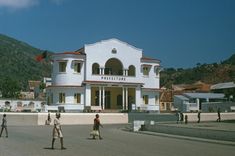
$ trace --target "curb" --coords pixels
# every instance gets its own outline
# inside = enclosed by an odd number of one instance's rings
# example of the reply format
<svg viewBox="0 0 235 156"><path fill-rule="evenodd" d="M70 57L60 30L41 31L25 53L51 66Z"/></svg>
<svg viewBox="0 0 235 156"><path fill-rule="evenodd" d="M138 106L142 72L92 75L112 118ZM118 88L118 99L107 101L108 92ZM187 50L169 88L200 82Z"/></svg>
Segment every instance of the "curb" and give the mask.
<svg viewBox="0 0 235 156"><path fill-rule="evenodd" d="M135 132L133 133L143 134L155 136L166 137L180 139L195 141L210 143L220 144L225 145L235 146L235 142L229 141L216 140L210 139L199 138L186 136L177 135L169 134L161 133L146 131L137 131L139 132Z"/></svg>

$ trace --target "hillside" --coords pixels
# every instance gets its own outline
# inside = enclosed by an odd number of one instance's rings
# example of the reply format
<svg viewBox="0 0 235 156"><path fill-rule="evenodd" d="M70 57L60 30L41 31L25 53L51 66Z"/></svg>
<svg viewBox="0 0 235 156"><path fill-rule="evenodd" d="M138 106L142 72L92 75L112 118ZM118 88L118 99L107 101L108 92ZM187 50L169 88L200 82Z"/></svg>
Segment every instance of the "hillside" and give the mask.
<svg viewBox="0 0 235 156"><path fill-rule="evenodd" d="M49 60L45 60L41 62L35 61L35 56L40 54L44 51L33 47L25 43L4 35L0 35L0 85L1 87L4 79L11 79L17 82L20 86L21 90L27 90L28 84L28 80L42 80L43 77L51 77L51 66ZM170 88L172 84L190 84L199 81L206 83L212 84L224 82L235 81L235 54L226 60L225 60L220 63L206 64L200 64L198 63L196 67L192 68L185 69L179 68L180 69L171 68L167 68L162 71L160 81L161 87L164 86Z"/></svg>
<svg viewBox="0 0 235 156"><path fill-rule="evenodd" d="M202 64L198 63L196 67L187 69L181 69L183 68L178 69L170 68L164 69L161 73L161 87L165 86L166 88L170 88L172 84L191 84L196 82L199 81L210 84L220 83L224 82L235 81L235 55L234 53L231 57L226 60L225 60L220 63L206 64Z"/></svg>
<svg viewBox="0 0 235 156"><path fill-rule="evenodd" d="M4 83L3 79L11 79L18 82L19 85L22 90L26 90L28 86L28 80L42 80L43 77L50 77L51 71L51 66L49 61L45 61L39 62L35 61L35 56L41 54L43 50L40 50L29 45L25 43L14 39L4 35L0 35L0 83Z"/></svg>

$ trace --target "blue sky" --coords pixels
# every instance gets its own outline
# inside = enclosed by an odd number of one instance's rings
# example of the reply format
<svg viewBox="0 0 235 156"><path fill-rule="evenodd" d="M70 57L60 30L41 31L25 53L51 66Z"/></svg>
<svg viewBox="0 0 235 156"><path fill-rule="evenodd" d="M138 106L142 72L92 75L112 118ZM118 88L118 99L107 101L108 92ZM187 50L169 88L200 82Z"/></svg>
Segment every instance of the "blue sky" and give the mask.
<svg viewBox="0 0 235 156"><path fill-rule="evenodd" d="M198 63L210 63L219 62L228 58L235 53L235 0L0 0L0 33L1 33L25 42L37 48L57 52L72 51L81 48L84 44L88 44L111 38L116 38L143 50L144 55L161 60L163 67L167 68L171 67L178 68L183 68L194 67Z"/></svg>

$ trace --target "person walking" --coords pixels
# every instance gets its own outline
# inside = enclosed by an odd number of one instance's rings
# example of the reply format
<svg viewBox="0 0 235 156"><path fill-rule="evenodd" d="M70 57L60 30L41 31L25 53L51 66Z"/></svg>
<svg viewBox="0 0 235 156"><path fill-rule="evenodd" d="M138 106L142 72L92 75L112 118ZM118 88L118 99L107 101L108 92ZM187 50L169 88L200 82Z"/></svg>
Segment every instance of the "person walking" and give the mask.
<svg viewBox="0 0 235 156"><path fill-rule="evenodd" d="M184 120L184 115L181 111L180 116L180 123L182 124Z"/></svg>
<svg viewBox="0 0 235 156"><path fill-rule="evenodd" d="M177 118L177 125L180 121L181 115L179 111L178 110L176 114Z"/></svg>
<svg viewBox="0 0 235 156"><path fill-rule="evenodd" d="M196 122L200 123L201 115L201 111L199 109L198 113L197 118L198 116L198 121Z"/></svg>
<svg viewBox="0 0 235 156"><path fill-rule="evenodd" d="M185 124L188 124L188 115L185 115Z"/></svg>
<svg viewBox="0 0 235 156"><path fill-rule="evenodd" d="M2 135L2 133L5 128L6 137L8 137L7 124L6 114L3 114L3 117L1 126L2 128L1 127L0 138Z"/></svg>
<svg viewBox="0 0 235 156"><path fill-rule="evenodd" d="M60 138L61 148L61 150L67 149L64 147L63 141L63 137L60 121L60 113L56 113L56 118L54 120L53 135L52 143L52 147L50 148L54 149L54 143L57 138Z"/></svg>
<svg viewBox="0 0 235 156"><path fill-rule="evenodd" d="M218 117L217 122L220 122L221 120L221 112L220 108L218 108L217 113Z"/></svg>
<svg viewBox="0 0 235 156"><path fill-rule="evenodd" d="M101 137L100 129L99 128L104 126L100 123L99 114L96 114L94 121L93 129L94 131L98 131L98 135L100 140L104 138ZM96 135L93 135L93 139L95 139Z"/></svg>
<svg viewBox="0 0 235 156"><path fill-rule="evenodd" d="M45 120L45 125L50 125L51 121L50 113L48 113L48 116L46 122Z"/></svg>

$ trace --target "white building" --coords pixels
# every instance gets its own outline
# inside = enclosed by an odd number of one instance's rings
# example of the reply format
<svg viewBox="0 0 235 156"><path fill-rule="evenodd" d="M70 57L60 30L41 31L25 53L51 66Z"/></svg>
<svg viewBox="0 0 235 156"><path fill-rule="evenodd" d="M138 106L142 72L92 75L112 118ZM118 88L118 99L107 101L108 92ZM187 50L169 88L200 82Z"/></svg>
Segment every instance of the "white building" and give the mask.
<svg viewBox="0 0 235 156"><path fill-rule="evenodd" d="M62 107L66 111L81 111L88 107L95 109L105 110L109 109L116 110L127 110L134 109L159 111L159 98L160 60L144 57L142 50L116 39L110 39L92 44L87 44L82 48L74 52L55 53L52 57L53 66L52 77L52 85L47 87L47 97L48 109L58 109L58 107Z"/></svg>
<svg viewBox="0 0 235 156"><path fill-rule="evenodd" d="M223 108L224 102L224 94L216 93L185 93L181 95L175 95L174 98L174 106L178 111L187 112L195 112L199 111L208 112L210 108L215 110L220 107L221 108ZM213 108L214 107L216 108Z"/></svg>

